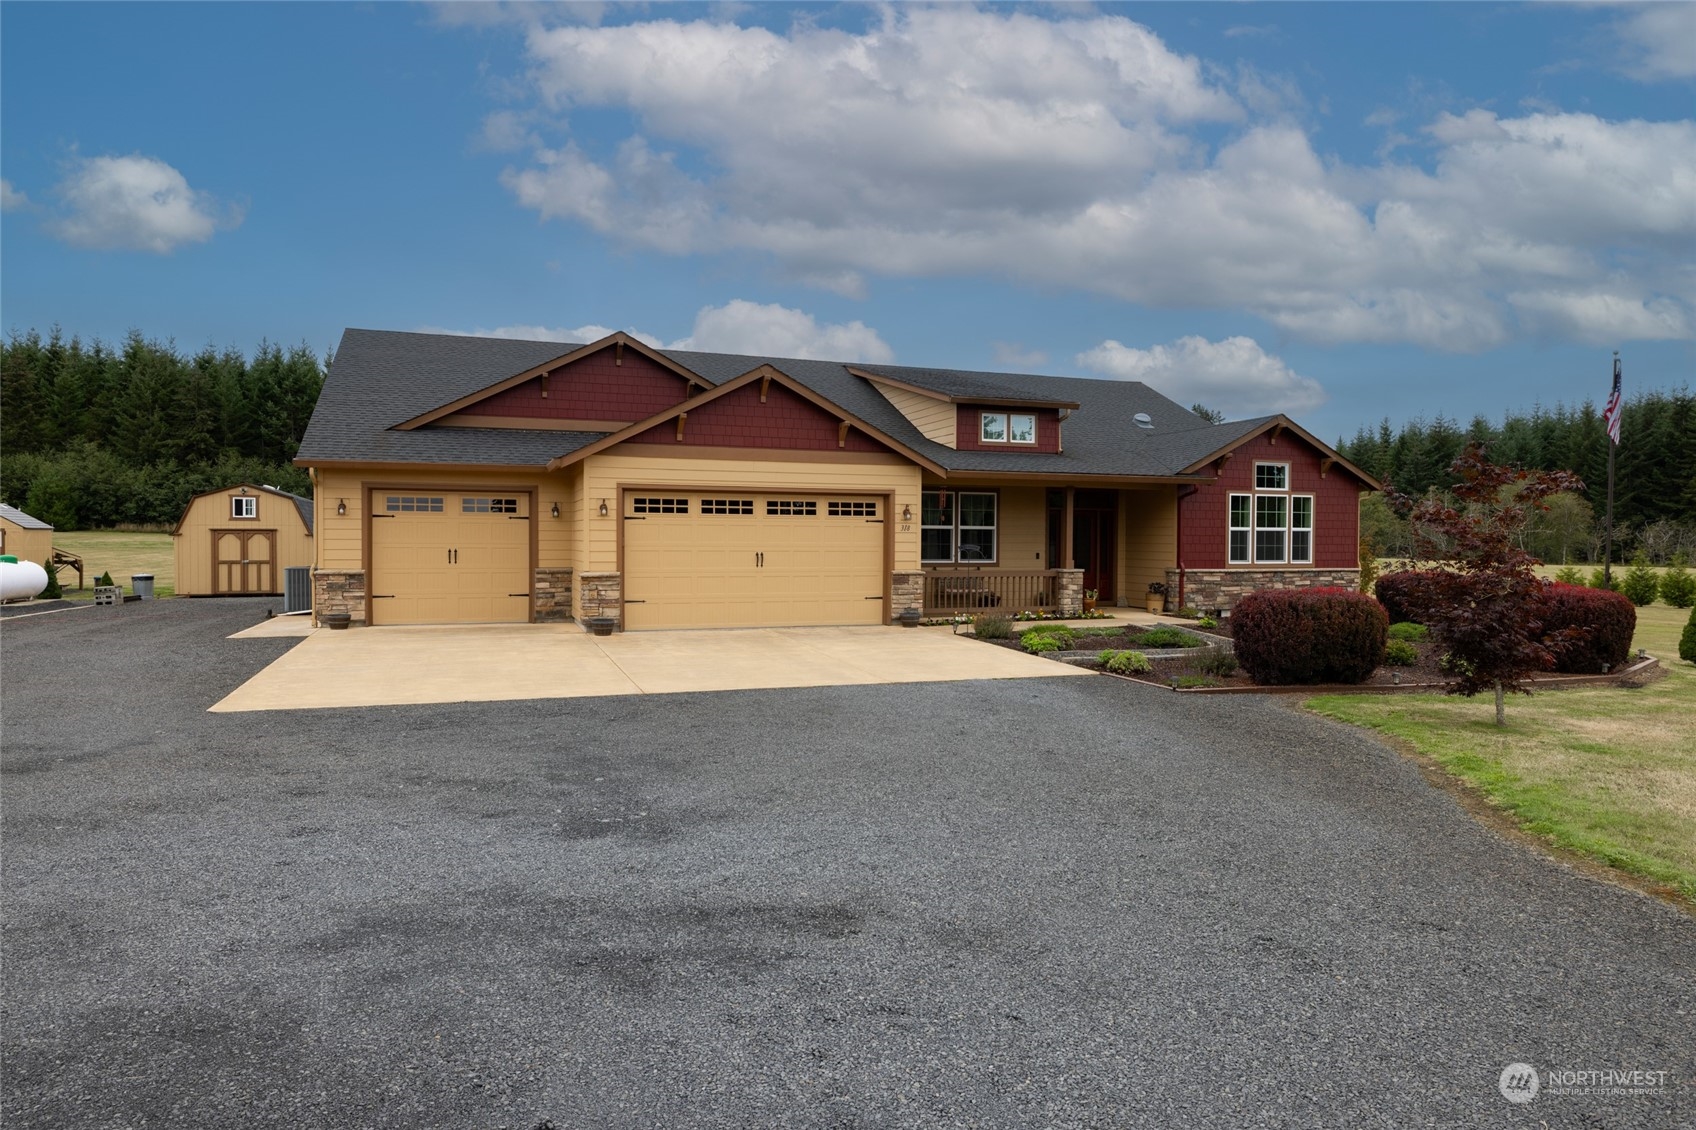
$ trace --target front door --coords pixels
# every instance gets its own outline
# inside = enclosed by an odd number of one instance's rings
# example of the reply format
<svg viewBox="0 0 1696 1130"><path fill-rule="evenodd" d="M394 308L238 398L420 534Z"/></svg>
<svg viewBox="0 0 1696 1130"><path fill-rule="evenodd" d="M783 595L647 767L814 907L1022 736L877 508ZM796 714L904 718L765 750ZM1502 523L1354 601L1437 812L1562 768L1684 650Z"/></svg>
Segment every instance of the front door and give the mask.
<svg viewBox="0 0 1696 1130"><path fill-rule="evenodd" d="M252 530L212 530L214 558L214 591L218 594L273 594L279 591L276 584L274 554L276 530L266 529Z"/></svg>
<svg viewBox="0 0 1696 1130"><path fill-rule="evenodd" d="M1083 588L1097 592L1099 602L1110 603L1116 599L1117 491L1081 489L1074 493L1072 565L1084 571ZM1064 491L1051 489L1048 493L1048 556L1050 569L1064 567L1066 562L1058 558L1064 520Z"/></svg>

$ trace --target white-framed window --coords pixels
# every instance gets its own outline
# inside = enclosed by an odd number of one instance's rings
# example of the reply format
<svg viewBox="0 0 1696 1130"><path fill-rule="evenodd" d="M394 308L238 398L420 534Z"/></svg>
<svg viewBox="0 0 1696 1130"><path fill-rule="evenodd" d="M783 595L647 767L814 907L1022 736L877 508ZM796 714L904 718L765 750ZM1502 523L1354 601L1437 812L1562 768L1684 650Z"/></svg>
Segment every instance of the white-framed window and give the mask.
<svg viewBox="0 0 1696 1130"><path fill-rule="evenodd" d="M1250 548L1252 540L1252 514L1253 496L1248 494L1230 494L1229 499L1229 520L1228 563L1233 564L1246 564L1250 562Z"/></svg>
<svg viewBox="0 0 1696 1130"><path fill-rule="evenodd" d="M231 519L252 519L257 518L257 499L253 496L231 496Z"/></svg>
<svg viewBox="0 0 1696 1130"><path fill-rule="evenodd" d="M924 563L972 563L993 564L998 558L998 494L991 492L926 490L922 495L921 516L921 558Z"/></svg>
<svg viewBox="0 0 1696 1130"><path fill-rule="evenodd" d="M1255 521L1254 542L1256 563L1285 563L1288 528L1288 497L1281 495L1255 495Z"/></svg>
<svg viewBox="0 0 1696 1130"><path fill-rule="evenodd" d="M1314 500L1313 496L1296 495L1291 497L1290 559L1292 563L1312 564L1313 559Z"/></svg>
<svg viewBox="0 0 1696 1130"><path fill-rule="evenodd" d="M1289 489L1289 463L1278 463L1256 462L1255 467L1255 490L1260 491L1285 491Z"/></svg>
<svg viewBox="0 0 1696 1130"><path fill-rule="evenodd" d="M1031 413L983 412L980 416L980 441L987 443L1009 443L1034 445L1037 441L1036 415Z"/></svg>
<svg viewBox="0 0 1696 1130"><path fill-rule="evenodd" d="M955 555L955 524L954 493L949 491L923 491L921 507L921 560L927 563L953 562Z"/></svg>

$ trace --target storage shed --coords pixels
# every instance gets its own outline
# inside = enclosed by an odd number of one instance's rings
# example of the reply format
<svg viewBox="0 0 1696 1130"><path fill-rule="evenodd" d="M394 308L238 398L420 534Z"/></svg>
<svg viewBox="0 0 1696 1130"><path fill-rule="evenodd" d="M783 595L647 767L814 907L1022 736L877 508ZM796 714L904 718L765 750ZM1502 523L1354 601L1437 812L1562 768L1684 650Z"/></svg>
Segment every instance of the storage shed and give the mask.
<svg viewBox="0 0 1696 1130"><path fill-rule="evenodd" d="M46 567L52 556L53 527L12 506L0 504L0 554L5 554Z"/></svg>
<svg viewBox="0 0 1696 1130"><path fill-rule="evenodd" d="M314 520L313 501L266 485L243 484L197 495L190 501L172 534L175 539L176 594L183 596L246 595L281 595L284 590L284 568L312 565L314 560L313 535Z"/></svg>

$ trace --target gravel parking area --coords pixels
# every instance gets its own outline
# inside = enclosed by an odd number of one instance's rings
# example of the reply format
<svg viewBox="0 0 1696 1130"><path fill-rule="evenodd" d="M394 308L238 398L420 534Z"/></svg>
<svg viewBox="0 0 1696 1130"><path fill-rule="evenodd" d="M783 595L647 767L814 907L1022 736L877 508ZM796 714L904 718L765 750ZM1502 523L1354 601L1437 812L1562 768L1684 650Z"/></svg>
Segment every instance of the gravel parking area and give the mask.
<svg viewBox="0 0 1696 1130"><path fill-rule="evenodd" d="M163 601L10 622L3 627L3 1106L7 1127L191 1127L1190 1126L1675 1126L1696 1123L1696 921L1646 897L1585 878L1494 836L1382 745L1269 699L1184 697L1116 679L1066 678L237 714L205 710L295 641L222 638L262 616L263 601ZM1498 1076L1515 1060L1545 1071L1664 1070L1667 1085L1655 1094L1544 1094L1519 1107L1497 1093Z"/></svg>

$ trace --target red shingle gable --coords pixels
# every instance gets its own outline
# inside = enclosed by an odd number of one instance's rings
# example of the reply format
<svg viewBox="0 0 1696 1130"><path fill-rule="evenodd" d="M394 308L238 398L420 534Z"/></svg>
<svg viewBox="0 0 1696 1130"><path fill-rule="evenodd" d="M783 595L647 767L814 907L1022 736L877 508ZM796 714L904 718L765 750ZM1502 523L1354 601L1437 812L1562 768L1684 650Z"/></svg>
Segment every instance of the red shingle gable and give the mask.
<svg viewBox="0 0 1696 1130"><path fill-rule="evenodd" d="M609 347L550 373L505 390L460 410L460 414L522 418L596 420L634 422L664 410L685 400L686 382L682 377L632 350L623 350L622 364L615 362L615 351ZM547 396L541 395L545 380Z"/></svg>

